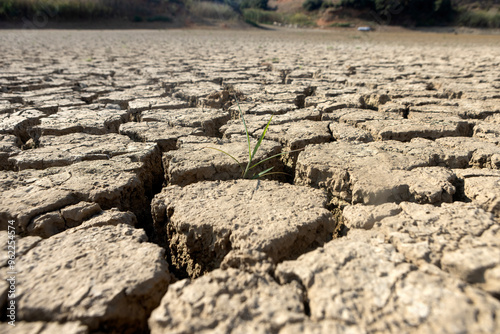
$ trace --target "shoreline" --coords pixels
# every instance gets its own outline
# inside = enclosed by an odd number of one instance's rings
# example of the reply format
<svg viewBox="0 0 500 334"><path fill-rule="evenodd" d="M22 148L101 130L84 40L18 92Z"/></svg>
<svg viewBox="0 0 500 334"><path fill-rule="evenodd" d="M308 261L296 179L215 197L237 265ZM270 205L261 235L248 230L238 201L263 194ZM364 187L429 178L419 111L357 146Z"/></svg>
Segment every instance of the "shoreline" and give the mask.
<svg viewBox="0 0 500 334"><path fill-rule="evenodd" d="M0 21L0 30L18 30L22 29L41 30L152 30L187 29L238 30L258 30L262 29L269 30L309 30L357 32L357 26L347 28L335 27L280 26L260 24L260 29L241 20L231 21L225 20L203 20L203 22L198 22L186 17L182 18L177 18L172 22L133 22L129 20L119 19L109 19L73 21L50 21L37 24L29 20L9 21ZM369 34L375 32L414 32L448 34L479 35L500 35L500 29L478 28L473 28L461 26L440 26L418 27L408 27L393 25L371 25L367 23L366 25L372 27L374 31L364 32Z"/></svg>

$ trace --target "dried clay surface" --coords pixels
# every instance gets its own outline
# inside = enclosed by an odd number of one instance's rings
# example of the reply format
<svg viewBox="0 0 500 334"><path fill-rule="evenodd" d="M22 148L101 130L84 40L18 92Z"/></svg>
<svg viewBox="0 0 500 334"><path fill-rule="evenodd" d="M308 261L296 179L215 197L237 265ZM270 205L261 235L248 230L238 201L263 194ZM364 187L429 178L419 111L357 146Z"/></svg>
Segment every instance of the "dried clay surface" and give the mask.
<svg viewBox="0 0 500 334"><path fill-rule="evenodd" d="M500 333L500 42L498 35L433 34L400 30L389 32L382 28L366 33L348 29L303 30L277 27L267 30L188 29L184 30L0 30L0 323L1 333L280 333ZM246 178L270 171L268 175L254 179L242 178L255 145L260 144ZM12 312L6 308L15 302L15 327L11 326Z"/></svg>

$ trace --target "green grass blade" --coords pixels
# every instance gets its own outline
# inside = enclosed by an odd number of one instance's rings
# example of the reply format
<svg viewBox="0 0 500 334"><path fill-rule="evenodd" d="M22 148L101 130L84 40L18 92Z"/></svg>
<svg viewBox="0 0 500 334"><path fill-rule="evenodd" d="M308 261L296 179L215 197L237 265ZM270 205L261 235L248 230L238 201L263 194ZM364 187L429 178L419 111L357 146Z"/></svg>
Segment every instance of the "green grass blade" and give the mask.
<svg viewBox="0 0 500 334"><path fill-rule="evenodd" d="M237 162L240 167L242 171L243 173L244 171L242 164L234 157L228 153L222 150L216 148L210 147L203 147L205 148L212 149L223 153L230 157L235 161Z"/></svg>
<svg viewBox="0 0 500 334"><path fill-rule="evenodd" d="M262 163L266 161L274 158L280 156L295 152L304 150L302 149L298 149L296 150L295 150L284 152L279 153L267 158L260 161L250 167L249 169L251 169Z"/></svg>
<svg viewBox="0 0 500 334"><path fill-rule="evenodd" d="M291 176L291 174L283 172L274 172L270 173L265 173L265 174L264 176L276 174L281 174L289 176Z"/></svg>
<svg viewBox="0 0 500 334"><path fill-rule="evenodd" d="M252 179L254 179L259 178L263 176L268 172L274 168L275 167L271 167L253 176Z"/></svg>
<svg viewBox="0 0 500 334"><path fill-rule="evenodd" d="M236 96L237 95L234 95L239 111L244 127L247 139L249 155L249 160L250 162L252 157L251 150L251 146L249 133L247 127L246 122L244 118L243 113L239 104L239 102Z"/></svg>
<svg viewBox="0 0 500 334"><path fill-rule="evenodd" d="M274 115L271 115L271 117L268 122L265 128L254 149L251 157L253 158L255 155L263 140L268 130L270 124Z"/></svg>
<svg viewBox="0 0 500 334"><path fill-rule="evenodd" d="M289 176L291 176L290 174L283 172L274 172L270 173L266 173L259 176L262 177L275 174L281 174Z"/></svg>
<svg viewBox="0 0 500 334"><path fill-rule="evenodd" d="M255 147L251 155L245 171L245 174L249 170L253 159L259 148L266 134L270 124L274 115L271 115L271 116L266 126Z"/></svg>

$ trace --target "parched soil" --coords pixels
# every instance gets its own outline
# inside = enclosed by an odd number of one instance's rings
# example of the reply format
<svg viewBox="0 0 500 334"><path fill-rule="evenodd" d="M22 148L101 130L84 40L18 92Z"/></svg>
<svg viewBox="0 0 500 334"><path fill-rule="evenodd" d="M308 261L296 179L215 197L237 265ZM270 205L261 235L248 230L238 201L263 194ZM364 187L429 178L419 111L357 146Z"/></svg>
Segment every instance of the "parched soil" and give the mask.
<svg viewBox="0 0 500 334"><path fill-rule="evenodd" d="M0 245L0 279L1 333L498 333L500 329L500 41L499 36L419 33L397 30L362 33L354 31L280 30L205 30L111 31L46 30L0 31ZM240 178L248 160L248 142L239 111L244 113L252 149L273 116L248 176L268 171L277 172L259 179Z"/></svg>

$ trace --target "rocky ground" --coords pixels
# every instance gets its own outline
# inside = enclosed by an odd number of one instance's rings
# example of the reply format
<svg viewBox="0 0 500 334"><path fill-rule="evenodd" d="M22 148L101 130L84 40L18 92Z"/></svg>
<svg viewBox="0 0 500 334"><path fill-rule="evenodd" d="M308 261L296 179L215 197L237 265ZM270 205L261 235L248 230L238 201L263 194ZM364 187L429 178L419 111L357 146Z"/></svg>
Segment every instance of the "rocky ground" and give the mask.
<svg viewBox="0 0 500 334"><path fill-rule="evenodd" d="M498 37L414 33L291 31L183 31L0 31L0 93L0 277L1 332L14 333L454 333L500 333L500 45ZM257 156L256 174L269 168L281 172L259 180L242 180L237 162L210 147L224 150L246 163L248 146L236 103L235 94L244 113L254 146L271 115L275 115ZM7 309L15 285L16 327L9 326ZM9 228L15 232L15 264L8 252ZM6 281L16 269L14 285ZM282 157L263 161L282 152Z"/></svg>

